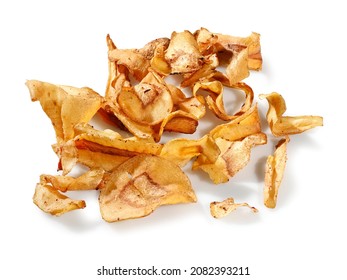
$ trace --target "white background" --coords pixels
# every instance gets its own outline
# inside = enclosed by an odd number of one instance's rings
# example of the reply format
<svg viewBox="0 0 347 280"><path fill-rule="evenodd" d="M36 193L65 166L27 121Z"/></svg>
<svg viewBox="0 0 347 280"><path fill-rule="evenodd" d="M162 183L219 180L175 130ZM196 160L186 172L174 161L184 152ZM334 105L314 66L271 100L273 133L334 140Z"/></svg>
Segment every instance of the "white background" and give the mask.
<svg viewBox="0 0 347 280"><path fill-rule="evenodd" d="M251 276L233 277L239 279L346 279L346 171L346 48L346 16L343 1L129 1L0 1L0 17L1 163L0 244L1 266L0 279L102 279L96 275L97 268L120 266L125 268L148 267L189 269L193 266L248 266ZM288 147L288 162L276 209L271 211L262 205L263 167L266 156L273 152L274 141L270 136L268 144L254 149L251 163L226 184L214 186L205 174L188 172L198 198L197 204L162 207L146 218L109 224L101 219L98 209L96 192L74 193L73 197L85 199L88 206L83 210L75 211L58 218L43 213L31 202L35 185L42 173L56 174L57 159L50 146L55 140L53 129L38 103L32 103L24 83L28 78L80 87L89 86L103 95L107 78L107 52L105 37L108 32L119 48L139 48L152 39L170 36L172 31L195 30L206 26L210 31L246 37L253 31L260 33L264 64L262 73L252 73L246 81L254 90L256 95L276 91L285 97L288 109L286 115L312 114L324 116L324 126L292 137ZM216 220L209 215L209 202L233 196L237 202L247 202L260 210L254 215L247 209L240 209L224 219ZM165 279L158 277L104 277L104 279ZM268 103L257 99L263 117ZM199 279L228 279L233 276L208 277L200 275ZM170 279L190 279L194 276L181 276Z"/></svg>

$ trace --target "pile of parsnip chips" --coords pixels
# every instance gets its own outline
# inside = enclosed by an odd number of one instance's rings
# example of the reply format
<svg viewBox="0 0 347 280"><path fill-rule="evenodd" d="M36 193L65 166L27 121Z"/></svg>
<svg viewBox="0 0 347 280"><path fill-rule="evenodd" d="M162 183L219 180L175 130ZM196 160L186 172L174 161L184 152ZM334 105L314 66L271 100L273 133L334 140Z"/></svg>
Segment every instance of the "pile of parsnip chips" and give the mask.
<svg viewBox="0 0 347 280"><path fill-rule="evenodd" d="M51 146L58 157L59 175L41 174L33 199L35 204L43 211L58 216L72 210L84 208L87 204L82 200L74 200L63 194L68 191L89 190L99 191L99 201L101 216L106 222L111 222L147 216L160 205L196 202L197 198L189 179L181 168L191 161L193 170L200 169L207 173L214 184L225 183L249 163L252 147L267 144L267 135L261 130L260 117L252 88L242 81L250 75L250 70L262 70L262 60L259 34L255 33L243 38L211 32L202 28L192 33L188 31L171 33L171 38L155 39L139 49L118 49L111 38L107 36L109 74L105 94L101 95L88 87L78 88L33 80L26 81L32 101L39 101L44 111L51 120L56 136L56 143ZM269 155L266 165L264 189L264 205L273 209L276 205L278 191L283 175L287 158L286 147L289 141L289 136L323 124L322 116L301 116L295 117L283 116L286 106L282 95L275 93L259 95L260 100L266 98L269 104L267 120L272 133L275 137L281 137L273 155ZM200 139L177 138L162 144L161 138L164 133L170 132L194 134L207 109L224 122L215 127ZM223 91L226 87L244 92L245 100L239 111L231 115L223 102ZM220 218L241 206L250 207L254 213L258 210L245 203L235 203L233 198L227 198L221 202L211 202L210 209L213 217ZM114 129L99 130L90 125L90 121L98 113L106 123L114 125ZM89 170L78 177L69 176L70 171L78 164L86 166ZM180 84L169 83L167 77L179 74ZM132 137L122 137L121 130L129 132Z"/></svg>

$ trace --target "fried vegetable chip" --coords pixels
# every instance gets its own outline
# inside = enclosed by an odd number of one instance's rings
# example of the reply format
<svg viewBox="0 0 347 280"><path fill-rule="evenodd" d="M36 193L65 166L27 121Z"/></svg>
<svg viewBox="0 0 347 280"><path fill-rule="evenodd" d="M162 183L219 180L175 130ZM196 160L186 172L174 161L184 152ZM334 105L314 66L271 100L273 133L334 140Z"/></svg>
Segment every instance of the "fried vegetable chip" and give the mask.
<svg viewBox="0 0 347 280"><path fill-rule="evenodd" d="M62 194L57 190L48 184L44 184L38 183L36 186L35 192L33 198L33 202L43 211L52 215L59 216L65 213L73 210L85 208L86 204L83 200L73 200Z"/></svg>
<svg viewBox="0 0 347 280"><path fill-rule="evenodd" d="M148 155L139 155L128 160L121 165L110 175L100 193L99 200L101 214L104 220L108 222L112 222L142 217L150 214L158 207L162 205L193 202L197 200L188 178L177 165L165 159L156 156Z"/></svg>
<svg viewBox="0 0 347 280"><path fill-rule="evenodd" d="M204 155L205 162L214 163L217 159L220 153L220 151L218 147L213 139L207 135L197 140L183 139L174 139L164 144L160 154L160 156L169 160L175 163L180 166L184 166L189 160L196 156Z"/></svg>
<svg viewBox="0 0 347 280"><path fill-rule="evenodd" d="M247 136L261 132L261 128L260 119L258 111L257 105L253 105L250 109L236 118L226 123L219 125L212 129L209 133L214 139L221 138L230 141L238 140L242 139Z"/></svg>
<svg viewBox="0 0 347 280"><path fill-rule="evenodd" d="M123 50L115 48L115 49L109 51L108 55L109 59L111 62L115 62L118 64L124 65L135 78L139 81L141 80L147 75L149 66L150 66L150 61L143 56L142 54L135 50Z"/></svg>
<svg viewBox="0 0 347 280"><path fill-rule="evenodd" d="M222 218L226 216L232 212L233 211L240 207L246 207L251 208L252 212L257 213L258 211L256 208L251 206L247 203L235 203L233 198L228 198L221 202L211 202L210 205L210 209L211 215L215 218Z"/></svg>
<svg viewBox="0 0 347 280"><path fill-rule="evenodd" d="M284 136L292 134L296 134L301 133L309 129L313 128L317 126L323 126L323 118L319 116L294 116L296 117L288 116L282 116L286 110L286 106L284 98L279 94L275 92L268 94L263 94L259 95L259 98L262 99L266 98L269 104L269 108L266 117L270 127L271 131L274 136Z"/></svg>
<svg viewBox="0 0 347 280"><path fill-rule="evenodd" d="M69 176L64 176L58 175L56 176L43 174L40 176L40 180L41 184L50 184L54 188L62 192L70 191L83 190L97 190L102 181L105 171L101 169L95 169L87 172L76 178Z"/></svg>
<svg viewBox="0 0 347 280"><path fill-rule="evenodd" d="M32 101L39 101L43 109L52 122L56 135L58 144L73 138L74 136L74 126L81 122L89 122L91 119L99 109L103 98L97 93L91 89L86 87L82 88L77 88L69 86L61 86L35 80L30 80L25 83L29 89Z"/></svg>
<svg viewBox="0 0 347 280"><path fill-rule="evenodd" d="M207 163L205 157L198 157L196 161L193 164L193 170L198 168L203 170L203 171L207 172L212 181L216 184L225 183L238 172L246 166L250 160L251 150L254 146L266 144L267 140L266 134L262 133L258 133L245 137L244 139L236 141L230 141L220 138L215 139L215 142L219 149L220 153L216 161L211 163Z"/></svg>
<svg viewBox="0 0 347 280"><path fill-rule="evenodd" d="M280 140L276 146L275 154L268 156L266 164L265 174L264 197L264 203L266 207L271 208L275 208L277 203L278 190L282 181L287 159L287 145L290 140L289 137Z"/></svg>
<svg viewBox="0 0 347 280"><path fill-rule="evenodd" d="M204 58L199 51L197 43L192 33L186 30L182 32L172 32L170 43L167 49L165 54L165 58L171 67L171 74L186 73L190 73L196 71L201 68Z"/></svg>
<svg viewBox="0 0 347 280"><path fill-rule="evenodd" d="M232 120L243 114L251 108L253 102L254 96L253 90L246 84L240 82L230 86L230 88L243 90L245 92L246 100L239 111L236 113L232 115L228 115L228 113L226 112L223 100L223 95L222 91L218 96L214 98L210 95L206 97L206 101L209 107L217 117L223 120L228 121Z"/></svg>
<svg viewBox="0 0 347 280"><path fill-rule="evenodd" d="M172 111L173 104L170 92L163 79L159 75L152 71L150 71L141 81L138 85L127 89L124 88L117 96L117 101L123 113L132 120L140 124L149 126L157 124L163 121L168 114Z"/></svg>

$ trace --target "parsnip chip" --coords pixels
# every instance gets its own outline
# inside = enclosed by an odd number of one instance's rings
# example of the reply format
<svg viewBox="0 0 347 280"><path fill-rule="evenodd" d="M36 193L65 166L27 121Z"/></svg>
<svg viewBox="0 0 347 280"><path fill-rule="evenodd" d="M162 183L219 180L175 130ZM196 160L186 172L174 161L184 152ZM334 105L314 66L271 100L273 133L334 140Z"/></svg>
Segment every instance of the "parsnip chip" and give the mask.
<svg viewBox="0 0 347 280"><path fill-rule="evenodd" d="M230 48L230 45L242 45L247 47L248 59L248 68L251 70L260 70L262 67L262 59L260 41L260 34L253 32L249 36L245 37L240 37L217 33L212 33L205 28L201 28L194 33L199 47L200 52L205 55L208 54L221 52Z"/></svg>
<svg viewBox="0 0 347 280"><path fill-rule="evenodd" d="M285 138L280 140L276 146L275 154L268 156L266 164L265 174L264 197L264 205L269 208L275 208L277 203L278 190L282 181L287 159L287 145L290 140L288 136Z"/></svg>
<svg viewBox="0 0 347 280"><path fill-rule="evenodd" d="M253 105L249 110L245 112L236 118L232 120L227 123L219 125L212 129L209 133L214 139L218 138L222 138L226 140L232 141L242 139L247 136L261 132L261 128L260 119L258 111L257 105Z"/></svg>
<svg viewBox="0 0 347 280"><path fill-rule="evenodd" d="M108 222L112 222L142 217L146 216L153 212L156 208L162 205L171 204L195 202L196 197L188 178L177 165L165 159L156 156L146 155L139 155L128 160L118 167L108 178L100 192L99 201L101 214L104 220Z"/></svg>
<svg viewBox="0 0 347 280"><path fill-rule="evenodd" d="M89 125L81 124L76 126L76 131L78 131L78 135L74 139L75 144L77 148L81 149L85 149L96 152L104 152L102 153L117 155L129 157L137 155L142 153L149 154L159 154L162 148L162 144L155 143L149 139L140 139L133 137L126 138L120 137L118 133L112 132L108 130L104 131L97 130Z"/></svg>
<svg viewBox="0 0 347 280"><path fill-rule="evenodd" d="M212 181L216 184L224 183L228 181L230 177L232 177L247 165L250 159L251 154L251 150L254 146L258 145L262 145L267 143L267 139L266 134L262 133L258 133L245 137L244 139L236 141L231 141L220 138L215 139L215 142L219 149L220 153L216 161L211 163L206 162L206 157L198 157L196 161L193 164L193 170L200 169L207 172Z"/></svg>
<svg viewBox="0 0 347 280"><path fill-rule="evenodd" d="M158 49L158 48L162 50L166 50L170 42L170 39L168 38L157 38L159 39L155 39L147 43L145 46L138 50L139 53L147 59L150 60L154 58Z"/></svg>
<svg viewBox="0 0 347 280"><path fill-rule="evenodd" d="M204 64L197 70L191 73L187 73L183 75L183 80L180 85L182 88L190 86L191 87L198 81L207 79L213 76L217 71L215 70L218 65L219 65L219 61L216 54L211 54L213 55L206 56L204 59Z"/></svg>
<svg viewBox="0 0 347 280"><path fill-rule="evenodd" d="M130 156L124 156L93 151L86 149L82 149L84 148L78 149L76 147L77 151L77 157L78 163L79 163L90 168L91 169L101 169L106 171L107 172L111 172L121 164L130 158Z"/></svg>
<svg viewBox="0 0 347 280"><path fill-rule="evenodd" d="M186 73L190 73L196 71L202 67L204 60L204 58L199 51L197 43L192 33L186 30L182 32L172 32L170 43L167 49L165 54L165 58L171 67L171 74Z"/></svg>
<svg viewBox="0 0 347 280"><path fill-rule="evenodd" d="M82 88L77 88L69 86L56 85L35 80L30 80L25 83L29 89L32 101L39 101L44 111L51 120L55 131L58 144L73 138L74 136L73 126L81 122L88 122L95 114L101 106L102 98L100 95L91 89L86 87Z"/></svg>
<svg viewBox="0 0 347 280"><path fill-rule="evenodd" d="M286 105L285 101L281 95L275 92L268 94L263 94L259 95L259 98L262 99L266 98L269 104L269 108L266 117L270 127L271 131L274 136L284 136L292 134L296 134L301 133L309 129L313 128L317 126L323 126L323 118L320 116L307 116L309 115L301 116L294 116L296 117L288 116L282 116L286 110Z"/></svg>
<svg viewBox="0 0 347 280"><path fill-rule="evenodd" d="M165 56L165 52L170 42L169 38L168 41L159 43L155 48L154 53L153 51L153 56L150 61L150 66L153 70L162 75L165 76L169 75L171 72L171 68L170 64L166 61Z"/></svg>
<svg viewBox="0 0 347 280"><path fill-rule="evenodd" d="M62 192L70 191L83 190L97 190L102 181L105 171L101 169L94 169L87 172L76 178L76 177L56 175L58 176L43 174L40 177L40 183L44 185L50 184L54 188Z"/></svg>
<svg viewBox="0 0 347 280"><path fill-rule="evenodd" d="M124 89L118 94L117 101L121 109L126 116L132 120L138 123L151 126L160 123L172 111L173 103L169 89L159 75L154 72L150 71L140 83L132 88Z"/></svg>
<svg viewBox="0 0 347 280"><path fill-rule="evenodd" d="M149 66L150 66L150 60L146 59L143 55L136 50L126 49L114 49L109 51L108 55L109 59L111 62L115 62L118 64L124 65L134 77L136 79L139 81L141 80L147 75Z"/></svg>
<svg viewBox="0 0 347 280"><path fill-rule="evenodd" d="M246 207L251 208L252 212L257 213L258 211L256 208L251 206L247 203L235 203L233 198L228 198L221 202L214 202L210 203L210 209L211 215L215 218L222 218L226 216L232 212L233 211L240 207Z"/></svg>
<svg viewBox="0 0 347 280"><path fill-rule="evenodd" d="M236 113L232 115L228 115L228 114L225 110L225 108L223 100L223 95L222 91L215 99L211 95L206 97L206 101L209 107L217 117L223 120L228 121L232 120L243 114L251 108L253 102L254 96L253 90L246 84L241 82L240 82L230 86L230 87L234 89L239 89L244 91L245 92L246 100L239 111Z"/></svg>
<svg viewBox="0 0 347 280"><path fill-rule="evenodd" d="M65 213L73 210L85 208L86 204L83 200L73 200L66 196L62 194L57 190L48 184L43 184L37 183L35 191L33 198L33 202L43 211L52 215L59 216Z"/></svg>
<svg viewBox="0 0 347 280"><path fill-rule="evenodd" d="M176 116L172 118L165 124L164 131L181 133L188 134L192 134L196 131L198 124L198 120L194 118L185 116Z"/></svg>
<svg viewBox="0 0 347 280"><path fill-rule="evenodd" d="M207 135L197 140L183 139L174 139L164 144L160 154L160 156L169 160L175 163L180 166L184 166L191 159L196 156L204 155L206 162L212 163L216 161L220 153L220 151L218 147L213 139Z"/></svg>

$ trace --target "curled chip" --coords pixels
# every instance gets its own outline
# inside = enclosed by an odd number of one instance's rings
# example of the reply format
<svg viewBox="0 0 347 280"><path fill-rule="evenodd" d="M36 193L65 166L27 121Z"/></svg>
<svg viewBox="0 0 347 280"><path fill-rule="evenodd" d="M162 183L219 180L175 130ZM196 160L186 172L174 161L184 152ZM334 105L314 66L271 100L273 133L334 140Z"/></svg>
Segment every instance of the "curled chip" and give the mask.
<svg viewBox="0 0 347 280"><path fill-rule="evenodd" d="M33 202L43 211L52 215L59 216L65 213L73 210L85 208L86 204L83 200L73 200L66 196L62 194L57 190L48 184L44 184L38 183L36 186L35 192L33 198Z"/></svg>
<svg viewBox="0 0 347 280"><path fill-rule="evenodd" d="M274 208L276 207L278 192L283 176L286 164L287 158L287 143L290 141L288 136L285 138L280 140L276 146L275 154L268 156L266 164L265 174L264 197L264 203L266 207L270 208Z"/></svg>
<svg viewBox="0 0 347 280"><path fill-rule="evenodd" d="M171 68L171 74L186 73L190 73L196 71L202 67L203 62L204 58L200 52L199 53L198 45L192 33L186 30L187 31L176 33L178 32L172 32L170 43L166 51L165 56L166 61L168 62Z"/></svg>
<svg viewBox="0 0 347 280"><path fill-rule="evenodd" d="M217 96L214 98L210 95L206 97L206 100L209 107L217 117L223 120L228 121L232 120L236 118L240 115L248 111L251 107L253 102L254 96L253 90L246 84L240 82L230 86L230 88L243 90L245 92L246 100L239 111L236 113L232 115L228 115L225 109L225 107L223 101L223 94L222 92Z"/></svg>
<svg viewBox="0 0 347 280"><path fill-rule="evenodd" d="M82 88L78 88L67 86L56 85L35 80L30 80L25 83L29 89L32 101L39 101L44 111L51 120L56 133L57 143L59 144L62 142L74 138L74 126L81 122L89 122L101 106L102 98L100 95L91 89L86 87Z"/></svg>
<svg viewBox="0 0 347 280"><path fill-rule="evenodd" d="M87 124L81 123L75 126L75 137L61 146L59 151L60 155L60 167L63 171L63 175L68 174L77 162L81 163L89 167L98 169L101 168L107 171L111 171L119 165L131 157L141 154L159 154L162 148L162 144L156 143L152 140L148 139L139 139L135 137L124 138L119 134L111 130L98 130Z"/></svg>
<svg viewBox="0 0 347 280"><path fill-rule="evenodd" d="M252 212L256 213L259 211L254 207L248 205L250 204L246 203L235 203L233 198L228 198L221 202L211 202L210 205L210 209L211 215L215 218L222 218L226 216L232 212L233 211L240 207L246 207L251 208Z"/></svg>
<svg viewBox="0 0 347 280"><path fill-rule="evenodd" d="M250 109L236 118L226 123L218 125L212 129L209 133L214 139L221 138L230 141L238 140L242 139L247 136L257 133L261 132L261 128L260 117L258 111L257 105L253 105Z"/></svg>
<svg viewBox="0 0 347 280"><path fill-rule="evenodd" d="M214 163L217 159L220 153L220 151L214 140L210 136L206 135L200 139L196 140L185 139L181 138L172 140L164 144L162 149L160 153L160 156L169 160L175 163L180 166L183 166L191 159L196 156L203 156L205 162Z"/></svg>
<svg viewBox="0 0 347 280"><path fill-rule="evenodd" d="M83 190L94 190L98 189L102 181L105 174L105 171L101 169L94 169L89 171L76 178L69 176L65 176L57 175L57 176L42 174L40 177L40 182L46 184L50 184L53 188L62 192L70 191Z"/></svg>
<svg viewBox="0 0 347 280"><path fill-rule="evenodd" d="M138 85L128 88L123 88L117 96L117 101L124 114L134 121L141 124L151 126L159 123L164 120L167 115L172 111L173 104L170 92L168 88L160 76L151 70L141 81Z"/></svg>
<svg viewBox="0 0 347 280"><path fill-rule="evenodd" d="M205 55L214 53L218 55L219 60L221 64L227 64L226 75L229 81L230 85L237 83L249 76L249 70L260 70L262 66L262 59L260 45L260 34L254 33L247 37L238 37L216 33L212 33L205 28L202 28L194 33L201 53Z"/></svg>
<svg viewBox="0 0 347 280"><path fill-rule="evenodd" d="M104 220L108 222L112 222L141 217L146 216L153 212L157 207L167 204L172 204L194 202L197 200L188 178L177 165L165 159L151 155L139 155L128 160L121 165L109 176L100 192L99 201L101 214Z"/></svg>
<svg viewBox="0 0 347 280"><path fill-rule="evenodd" d="M263 94L259 95L259 98L262 99L266 98L269 104L269 108L266 117L270 127L271 131L274 136L282 136L301 133L309 129L313 128L317 126L323 126L323 118L319 116L294 116L296 117L288 116L282 116L286 110L286 106L285 101L281 95L275 92L268 94Z"/></svg>
<svg viewBox="0 0 347 280"><path fill-rule="evenodd" d="M193 165L193 169L201 169L207 173L215 184L225 183L238 172L246 166L250 160L251 150L254 146L266 144L267 140L266 134L262 133L258 133L245 137L244 139L236 141L230 141L220 138L215 139L215 143L216 143L220 151L220 153L216 161L211 163L207 162L206 161L205 157L198 157Z"/></svg>

